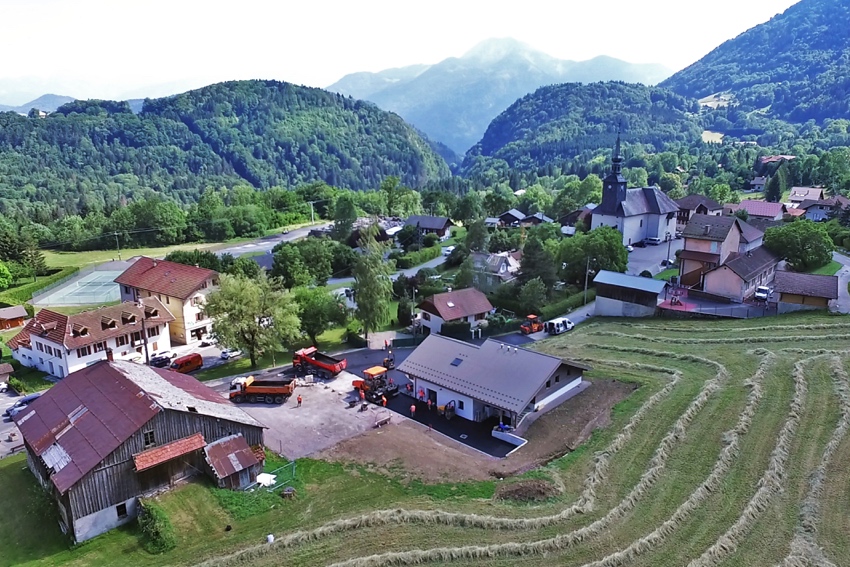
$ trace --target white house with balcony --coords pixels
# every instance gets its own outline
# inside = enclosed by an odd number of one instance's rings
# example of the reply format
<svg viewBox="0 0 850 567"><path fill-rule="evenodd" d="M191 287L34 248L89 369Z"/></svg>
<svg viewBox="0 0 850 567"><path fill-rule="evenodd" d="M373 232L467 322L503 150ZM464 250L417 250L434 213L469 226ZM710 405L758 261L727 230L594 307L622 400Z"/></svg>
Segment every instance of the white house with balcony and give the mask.
<svg viewBox="0 0 850 567"><path fill-rule="evenodd" d="M444 323L467 322L475 329L487 316L495 311L485 294L474 288L467 288L434 295L427 297L416 307L420 310L417 317L417 323L426 334L440 333Z"/></svg>
<svg viewBox="0 0 850 567"><path fill-rule="evenodd" d="M135 301L140 298L157 297L173 315L174 320L170 327L171 341L176 344L194 344L212 332L212 321L204 311L206 296L218 286L219 274L213 270L166 261L142 257L113 281L119 284L122 301Z"/></svg>
<svg viewBox="0 0 850 567"><path fill-rule="evenodd" d="M43 309L27 323L23 330L7 342L14 358L24 366L32 367L60 378L102 360L131 360L144 361L146 355L151 356L158 351L170 349L171 345L169 326L175 319L157 298L144 298L137 302L129 302L72 315L66 315Z"/></svg>

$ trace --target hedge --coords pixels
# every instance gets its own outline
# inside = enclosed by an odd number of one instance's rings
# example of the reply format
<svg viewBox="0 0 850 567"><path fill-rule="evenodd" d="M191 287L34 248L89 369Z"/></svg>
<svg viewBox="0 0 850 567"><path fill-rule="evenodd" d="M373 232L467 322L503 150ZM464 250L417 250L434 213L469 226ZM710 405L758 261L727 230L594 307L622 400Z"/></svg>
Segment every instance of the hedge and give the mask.
<svg viewBox="0 0 850 567"><path fill-rule="evenodd" d="M471 324L468 322L459 322L455 323L444 323L441 328L440 334L446 336L457 339L468 340L471 335Z"/></svg>
<svg viewBox="0 0 850 567"><path fill-rule="evenodd" d="M173 526L165 511L157 504L151 501L140 501L141 510L138 519L138 524L145 537L143 546L150 554L160 554L174 549L177 545L177 540Z"/></svg>
<svg viewBox="0 0 850 567"><path fill-rule="evenodd" d="M428 248L424 248L418 251L405 254L396 259L396 269L408 269L419 265L439 257L442 250L440 246L436 246Z"/></svg>
<svg viewBox="0 0 850 567"><path fill-rule="evenodd" d="M79 271L80 267L66 267L49 276L40 278L36 281L7 290L0 294L0 303L5 303L11 305L18 305L23 304L31 300L33 294L57 282L74 274Z"/></svg>
<svg viewBox="0 0 850 567"><path fill-rule="evenodd" d="M541 309L540 315L542 319L547 320L555 318L563 315L582 306L584 302L584 293L582 292L571 296L563 300L548 305ZM591 288L587 290L587 302L595 300L596 290Z"/></svg>

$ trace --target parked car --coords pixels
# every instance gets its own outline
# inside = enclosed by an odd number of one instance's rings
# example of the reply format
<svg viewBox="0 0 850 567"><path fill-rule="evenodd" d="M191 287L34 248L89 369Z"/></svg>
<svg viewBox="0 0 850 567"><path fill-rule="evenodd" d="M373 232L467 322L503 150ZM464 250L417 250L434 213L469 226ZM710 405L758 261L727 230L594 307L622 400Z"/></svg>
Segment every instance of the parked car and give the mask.
<svg viewBox="0 0 850 567"><path fill-rule="evenodd" d="M754 296L755 300L767 301L769 298L772 292L771 288L767 286L760 286L756 288Z"/></svg>
<svg viewBox="0 0 850 567"><path fill-rule="evenodd" d="M216 345L218 342L217 338L213 336L205 336L200 343L202 347L207 347Z"/></svg>
<svg viewBox="0 0 850 567"><path fill-rule="evenodd" d="M443 251L443 255L446 256L450 256L453 251L455 250L455 246L447 246Z"/></svg>
<svg viewBox="0 0 850 567"><path fill-rule="evenodd" d="M187 355L174 359L170 366L170 369L182 373L190 373L203 367L203 357L198 353L192 353Z"/></svg>
<svg viewBox="0 0 850 567"><path fill-rule="evenodd" d="M170 363L171 359L176 358L177 354L172 351L163 351L153 355L150 359L150 365L156 367L160 368L165 367Z"/></svg>
<svg viewBox="0 0 850 567"><path fill-rule="evenodd" d="M649 237L645 240L647 244L656 245L660 245L663 241L663 239L659 237Z"/></svg>
<svg viewBox="0 0 850 567"><path fill-rule="evenodd" d="M638 248L645 248L646 246L646 242L641 240L642 241L637 241L633 243L633 247Z"/></svg>
<svg viewBox="0 0 850 567"><path fill-rule="evenodd" d="M242 351L238 349L223 349L220 356L224 360L228 360L242 355Z"/></svg>
<svg viewBox="0 0 850 567"><path fill-rule="evenodd" d="M670 258L668 258L661 261L661 266L672 266L675 264L675 260Z"/></svg>
<svg viewBox="0 0 850 567"><path fill-rule="evenodd" d="M632 245L627 245L626 248L627 252L633 252L634 248Z"/></svg>
<svg viewBox="0 0 850 567"><path fill-rule="evenodd" d="M683 237L683 233L680 231L676 231L675 233L675 237L676 239L680 239Z"/></svg>
<svg viewBox="0 0 850 567"><path fill-rule="evenodd" d="M0 382L0 393L3 393L7 391L8 389L8 383L6 382Z"/></svg>
<svg viewBox="0 0 850 567"><path fill-rule="evenodd" d="M26 407L32 402L40 397L42 393L34 393L22 397L17 400L11 407L7 408L4 414L9 417L13 417L20 411Z"/></svg>

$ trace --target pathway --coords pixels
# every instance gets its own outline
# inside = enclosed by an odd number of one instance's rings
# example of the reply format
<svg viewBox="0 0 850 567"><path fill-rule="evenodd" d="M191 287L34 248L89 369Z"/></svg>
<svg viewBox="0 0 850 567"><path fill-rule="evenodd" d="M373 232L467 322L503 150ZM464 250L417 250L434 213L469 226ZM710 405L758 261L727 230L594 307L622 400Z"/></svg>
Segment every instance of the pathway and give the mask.
<svg viewBox="0 0 850 567"><path fill-rule="evenodd" d="M850 283L850 258L837 252L833 252L833 259L842 264L842 268L836 273L839 279L838 298L836 304L836 311L846 314L850 312L850 292L848 292L848 283Z"/></svg>

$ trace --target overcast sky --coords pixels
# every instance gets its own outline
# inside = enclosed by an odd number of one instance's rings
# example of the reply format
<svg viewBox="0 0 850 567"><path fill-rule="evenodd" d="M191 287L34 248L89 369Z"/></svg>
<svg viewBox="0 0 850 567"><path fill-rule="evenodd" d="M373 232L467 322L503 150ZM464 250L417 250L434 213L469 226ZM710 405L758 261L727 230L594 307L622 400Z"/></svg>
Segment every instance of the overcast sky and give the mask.
<svg viewBox="0 0 850 567"><path fill-rule="evenodd" d="M46 92L84 98L124 98L167 95L215 82L234 79L274 79L324 88L352 71L374 71L420 63L432 63L461 55L481 41L492 37L512 37L557 58L581 60L604 54L635 63L661 63L677 71L700 58L718 45L783 11L798 0L714 0L710 3L681 0L489 0L485 1L431 0L420 2L397 0L149 0L137 3L125 0L0 0L0 21L4 22L0 36L0 103L19 104Z"/></svg>

